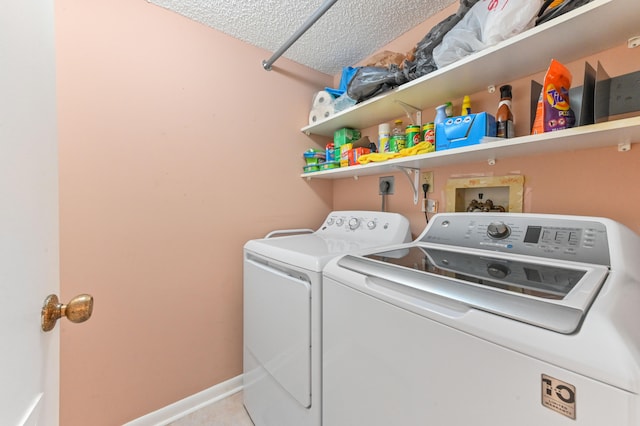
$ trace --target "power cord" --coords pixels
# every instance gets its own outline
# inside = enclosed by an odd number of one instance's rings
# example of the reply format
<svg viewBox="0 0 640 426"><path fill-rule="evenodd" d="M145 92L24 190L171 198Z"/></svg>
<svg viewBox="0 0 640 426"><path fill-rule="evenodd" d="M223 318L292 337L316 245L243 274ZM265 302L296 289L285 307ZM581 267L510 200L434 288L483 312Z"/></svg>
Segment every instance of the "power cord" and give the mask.
<svg viewBox="0 0 640 426"><path fill-rule="evenodd" d="M427 198L427 194L429 189L429 185L428 183L424 183L422 184L423 194L423 200L426 200ZM425 207L425 216L426 221L427 225L429 221L427 210Z"/></svg>
<svg viewBox="0 0 640 426"><path fill-rule="evenodd" d="M391 183L387 180L386 180L379 182L379 193L381 194L382 200L381 211L384 212L386 211L386 197L389 192L391 187Z"/></svg>

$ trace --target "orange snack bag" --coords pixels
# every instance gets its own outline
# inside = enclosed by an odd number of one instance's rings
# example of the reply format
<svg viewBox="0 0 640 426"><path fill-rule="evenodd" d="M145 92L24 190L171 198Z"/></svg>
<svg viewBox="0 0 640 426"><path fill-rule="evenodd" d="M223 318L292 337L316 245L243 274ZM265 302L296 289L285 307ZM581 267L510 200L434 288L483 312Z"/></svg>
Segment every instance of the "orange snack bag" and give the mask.
<svg viewBox="0 0 640 426"><path fill-rule="evenodd" d="M572 78L570 71L562 64L554 59L551 63L546 73L542 90L537 104L536 113L532 129L531 134L535 134L569 128L575 126L575 115L570 106L569 94Z"/></svg>

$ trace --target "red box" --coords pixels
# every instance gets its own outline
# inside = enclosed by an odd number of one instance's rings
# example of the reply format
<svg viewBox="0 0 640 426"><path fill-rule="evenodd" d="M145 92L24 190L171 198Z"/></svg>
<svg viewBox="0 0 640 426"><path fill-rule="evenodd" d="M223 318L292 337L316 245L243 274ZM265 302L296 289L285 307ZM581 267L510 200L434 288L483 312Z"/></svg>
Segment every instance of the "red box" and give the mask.
<svg viewBox="0 0 640 426"><path fill-rule="evenodd" d="M363 155L371 153L370 152L370 148L359 147L358 148L354 148L348 151L348 164L349 166L358 165L358 158Z"/></svg>

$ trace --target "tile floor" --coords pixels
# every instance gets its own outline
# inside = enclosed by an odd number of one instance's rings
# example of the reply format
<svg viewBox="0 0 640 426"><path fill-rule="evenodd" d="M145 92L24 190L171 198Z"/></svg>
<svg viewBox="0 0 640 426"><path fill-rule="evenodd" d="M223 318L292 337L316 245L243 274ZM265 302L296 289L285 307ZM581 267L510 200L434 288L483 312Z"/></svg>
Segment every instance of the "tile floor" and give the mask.
<svg viewBox="0 0 640 426"><path fill-rule="evenodd" d="M238 392L222 400L201 409L167 425L168 426L254 426L242 403L243 399L242 392Z"/></svg>

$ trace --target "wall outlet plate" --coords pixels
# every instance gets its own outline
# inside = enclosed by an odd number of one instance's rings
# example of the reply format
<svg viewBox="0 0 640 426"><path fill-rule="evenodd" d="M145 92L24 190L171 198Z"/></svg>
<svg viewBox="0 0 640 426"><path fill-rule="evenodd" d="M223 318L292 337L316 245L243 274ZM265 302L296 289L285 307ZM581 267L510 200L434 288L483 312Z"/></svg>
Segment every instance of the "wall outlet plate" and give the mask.
<svg viewBox="0 0 640 426"><path fill-rule="evenodd" d="M429 213L435 214L438 210L438 202L435 200L427 199L426 202L426 212Z"/></svg>
<svg viewBox="0 0 640 426"><path fill-rule="evenodd" d="M385 176L379 178L379 195L387 195L394 194L395 185L394 184L394 176Z"/></svg>
<svg viewBox="0 0 640 426"><path fill-rule="evenodd" d="M422 185L426 183L426 184L430 185L429 186L427 193L432 193L434 189L434 184L433 171L421 171L421 175L420 186L417 190L422 191Z"/></svg>
<svg viewBox="0 0 640 426"><path fill-rule="evenodd" d="M438 210L438 204L437 200L427 199L423 199L422 202L422 212L431 213L435 214Z"/></svg>

